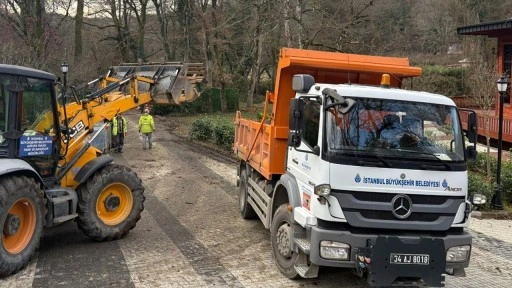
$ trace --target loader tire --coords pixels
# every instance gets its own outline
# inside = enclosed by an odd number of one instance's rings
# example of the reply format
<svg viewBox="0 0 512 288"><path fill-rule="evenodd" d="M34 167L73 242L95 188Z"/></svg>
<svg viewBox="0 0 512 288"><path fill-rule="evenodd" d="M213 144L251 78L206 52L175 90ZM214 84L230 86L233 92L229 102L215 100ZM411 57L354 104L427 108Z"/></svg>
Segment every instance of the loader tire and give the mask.
<svg viewBox="0 0 512 288"><path fill-rule="evenodd" d="M244 219L254 219L258 216L257 215L252 206L248 203L248 199L249 195L248 194L247 177L247 173L245 169L243 169L240 174L239 196L239 205L241 216Z"/></svg>
<svg viewBox="0 0 512 288"><path fill-rule="evenodd" d="M40 186L34 179L23 176L6 176L0 178L0 220L2 231L0 254L0 276L2 277L14 274L27 265L39 246L44 219L42 214L43 204L43 196L44 192Z"/></svg>
<svg viewBox="0 0 512 288"><path fill-rule="evenodd" d="M128 168L117 164L109 164L96 172L84 183L77 188L79 200L78 207L78 216L77 223L80 230L95 241L107 241L119 239L127 234L130 230L134 228L141 217L141 213L144 209L144 205L145 197L141 179L137 175L137 174Z"/></svg>
<svg viewBox="0 0 512 288"><path fill-rule="evenodd" d="M274 215L271 226L271 240L272 254L279 271L285 276L290 279L297 279L300 277L294 267L299 254L292 250L291 243L293 235L293 220L292 213L287 208L288 204L284 204L279 206Z"/></svg>

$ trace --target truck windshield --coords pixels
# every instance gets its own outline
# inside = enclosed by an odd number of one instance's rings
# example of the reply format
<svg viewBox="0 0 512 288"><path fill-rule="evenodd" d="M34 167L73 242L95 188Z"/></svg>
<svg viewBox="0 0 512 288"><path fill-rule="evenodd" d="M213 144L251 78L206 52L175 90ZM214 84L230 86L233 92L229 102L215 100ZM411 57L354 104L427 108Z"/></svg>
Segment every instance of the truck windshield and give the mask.
<svg viewBox="0 0 512 288"><path fill-rule="evenodd" d="M402 101L383 99L376 99L348 97L357 102L349 113L343 114L337 112L336 106L332 107L326 111L326 126L327 154L347 154L368 154L383 156L417 159L434 157L444 162L459 161L464 161L464 149L463 136L460 126L458 114L456 107L437 104Z"/></svg>

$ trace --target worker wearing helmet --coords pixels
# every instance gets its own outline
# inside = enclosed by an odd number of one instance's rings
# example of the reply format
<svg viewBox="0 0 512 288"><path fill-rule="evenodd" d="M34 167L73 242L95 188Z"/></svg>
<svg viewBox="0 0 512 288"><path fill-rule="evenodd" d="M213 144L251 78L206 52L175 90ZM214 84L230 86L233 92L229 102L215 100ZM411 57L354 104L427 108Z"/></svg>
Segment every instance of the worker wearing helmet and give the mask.
<svg viewBox="0 0 512 288"><path fill-rule="evenodd" d="M149 109L145 108L143 115L140 116L139 121L139 132L142 133L143 137L143 150L146 150L147 146L148 146L150 150L152 147L152 132L155 130L153 117L149 114Z"/></svg>
<svg viewBox="0 0 512 288"><path fill-rule="evenodd" d="M121 113L119 113L113 118L112 123L112 135L114 138L115 148L116 146L116 151L120 153L123 153L122 149L124 144L124 139L127 133L127 125L126 118L122 117Z"/></svg>

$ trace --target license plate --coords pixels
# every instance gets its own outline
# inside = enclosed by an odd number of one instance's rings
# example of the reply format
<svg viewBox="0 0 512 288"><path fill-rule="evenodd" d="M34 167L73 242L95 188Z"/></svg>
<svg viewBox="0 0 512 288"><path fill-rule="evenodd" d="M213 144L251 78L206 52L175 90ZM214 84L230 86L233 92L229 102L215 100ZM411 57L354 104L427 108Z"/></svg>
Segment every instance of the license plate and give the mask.
<svg viewBox="0 0 512 288"><path fill-rule="evenodd" d="M395 253L391 253L390 256L390 263L393 264L409 264L424 265L428 265L429 263L429 255L427 254L407 254Z"/></svg>

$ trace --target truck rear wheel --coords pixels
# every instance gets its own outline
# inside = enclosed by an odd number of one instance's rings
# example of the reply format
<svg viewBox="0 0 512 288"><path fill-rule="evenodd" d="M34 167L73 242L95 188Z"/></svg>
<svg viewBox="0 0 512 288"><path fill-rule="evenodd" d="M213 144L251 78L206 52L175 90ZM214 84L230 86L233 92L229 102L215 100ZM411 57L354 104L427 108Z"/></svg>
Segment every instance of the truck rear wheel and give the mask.
<svg viewBox="0 0 512 288"><path fill-rule="evenodd" d="M253 208L248 202L248 192L247 173L245 169L243 169L240 174L239 196L239 206L241 215L243 219L255 219L257 215Z"/></svg>
<svg viewBox="0 0 512 288"><path fill-rule="evenodd" d="M289 279L296 279L300 277L294 267L298 257L298 253L294 252L291 248L293 239L293 220L291 212L289 212L287 208L288 204L283 204L277 209L272 220L271 233L271 242L273 258L280 272Z"/></svg>
<svg viewBox="0 0 512 288"><path fill-rule="evenodd" d="M130 230L134 228L141 217L140 215L144 208L144 203L145 197L141 179L133 171L126 167L114 164L110 164L95 172L86 182L79 186L78 191L79 196L78 211L78 218L77 223L79 228L88 236L97 241L108 241L118 239L126 235Z"/></svg>
<svg viewBox="0 0 512 288"><path fill-rule="evenodd" d="M7 276L17 272L22 268L27 265L33 255L39 246L43 223L42 206L44 193L39 184L32 179L24 176L7 176L0 179L0 221L2 230L2 234L0 252L0 276Z"/></svg>

